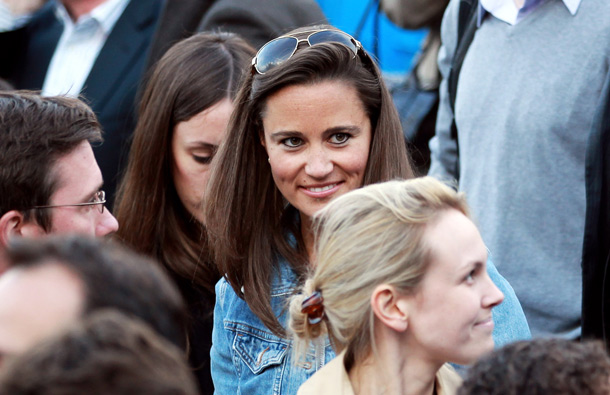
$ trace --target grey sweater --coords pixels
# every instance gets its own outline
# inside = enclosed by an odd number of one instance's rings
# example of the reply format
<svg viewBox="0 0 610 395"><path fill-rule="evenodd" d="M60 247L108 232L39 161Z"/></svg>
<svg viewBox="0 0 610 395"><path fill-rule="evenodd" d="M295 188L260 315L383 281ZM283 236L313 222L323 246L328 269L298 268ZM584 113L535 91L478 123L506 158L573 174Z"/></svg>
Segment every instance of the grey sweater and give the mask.
<svg viewBox="0 0 610 395"><path fill-rule="evenodd" d="M459 137L460 189L465 192L493 260L501 274L512 284L522 304L534 336L553 334L574 338L580 334L581 288L581 260L585 207L584 161L586 143L604 80L610 66L610 0L582 0L576 15L572 16L561 0L546 0L514 27L487 14L475 36L464 62L459 81L455 111ZM456 146L450 138L451 110L448 101L446 80L456 41L458 0L451 0L442 25L443 46L438 59L443 79L436 137L430 143L432 158L431 174L441 178L454 177L450 172L456 159Z"/></svg>

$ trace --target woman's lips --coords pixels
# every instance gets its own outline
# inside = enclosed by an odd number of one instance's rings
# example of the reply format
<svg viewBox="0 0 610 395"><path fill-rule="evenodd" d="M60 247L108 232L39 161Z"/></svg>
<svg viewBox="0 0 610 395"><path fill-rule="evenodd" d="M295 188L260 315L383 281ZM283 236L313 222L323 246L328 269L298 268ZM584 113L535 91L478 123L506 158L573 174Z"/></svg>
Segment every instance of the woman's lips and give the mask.
<svg viewBox="0 0 610 395"><path fill-rule="evenodd" d="M484 319L475 323L475 326L478 327L486 329L491 329L492 331L494 327L494 323L492 317L490 317L485 319Z"/></svg>
<svg viewBox="0 0 610 395"><path fill-rule="evenodd" d="M338 190L342 183L338 182L336 183L332 183L321 185L314 185L301 187L302 192L310 197L319 199L328 197L334 194Z"/></svg>

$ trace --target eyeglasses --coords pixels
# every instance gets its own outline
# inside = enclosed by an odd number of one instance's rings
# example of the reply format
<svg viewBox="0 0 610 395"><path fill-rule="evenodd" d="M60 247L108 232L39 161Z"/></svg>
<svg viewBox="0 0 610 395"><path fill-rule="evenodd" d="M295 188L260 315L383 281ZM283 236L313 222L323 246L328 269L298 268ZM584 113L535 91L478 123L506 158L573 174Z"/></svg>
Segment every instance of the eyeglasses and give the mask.
<svg viewBox="0 0 610 395"><path fill-rule="evenodd" d="M104 206L106 202L105 193L103 190L99 190L94 196L90 202L70 204L54 205L35 206L31 209L44 209L48 208L69 207L92 206L97 206L100 213L104 213Z"/></svg>
<svg viewBox="0 0 610 395"><path fill-rule="evenodd" d="M274 39L263 46L252 60L252 72L257 72L260 74L264 74L271 69L279 65L292 57L297 50L298 46L301 42L307 42L310 47L322 43L339 43L345 45L353 52L355 57L359 54L366 55L361 43L348 34L337 30L318 30L308 35L306 39L298 39L293 36L284 36Z"/></svg>

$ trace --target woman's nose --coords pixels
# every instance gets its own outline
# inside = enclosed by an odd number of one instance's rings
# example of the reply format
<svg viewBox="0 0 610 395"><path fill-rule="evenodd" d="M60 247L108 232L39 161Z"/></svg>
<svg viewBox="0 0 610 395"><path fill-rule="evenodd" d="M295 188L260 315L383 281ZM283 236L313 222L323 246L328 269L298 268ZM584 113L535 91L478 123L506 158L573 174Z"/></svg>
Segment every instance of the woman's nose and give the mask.
<svg viewBox="0 0 610 395"><path fill-rule="evenodd" d="M310 151L305 168L305 171L307 175L313 178L320 179L324 178L332 172L333 168L333 163L330 157L328 152L322 148L315 148L310 150Z"/></svg>
<svg viewBox="0 0 610 395"><path fill-rule="evenodd" d="M493 282L489 276L487 276L486 280L488 283L482 301L483 307L494 307L500 304L504 299L504 294L500 290Z"/></svg>

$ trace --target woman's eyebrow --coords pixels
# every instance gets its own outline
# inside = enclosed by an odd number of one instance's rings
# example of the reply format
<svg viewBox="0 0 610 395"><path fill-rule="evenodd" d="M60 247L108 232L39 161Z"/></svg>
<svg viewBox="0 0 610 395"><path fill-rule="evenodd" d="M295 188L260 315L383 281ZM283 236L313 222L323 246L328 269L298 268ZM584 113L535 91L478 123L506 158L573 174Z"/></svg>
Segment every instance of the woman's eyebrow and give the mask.
<svg viewBox="0 0 610 395"><path fill-rule="evenodd" d="M272 133L270 137L273 139L282 139L292 137L301 137L304 135L300 132L296 131L279 131Z"/></svg>
<svg viewBox="0 0 610 395"><path fill-rule="evenodd" d="M323 136L325 139L328 138L334 134L339 133L349 133L353 135L358 135L361 131L360 127L352 125L346 125L344 126L337 126L327 129L323 132Z"/></svg>

